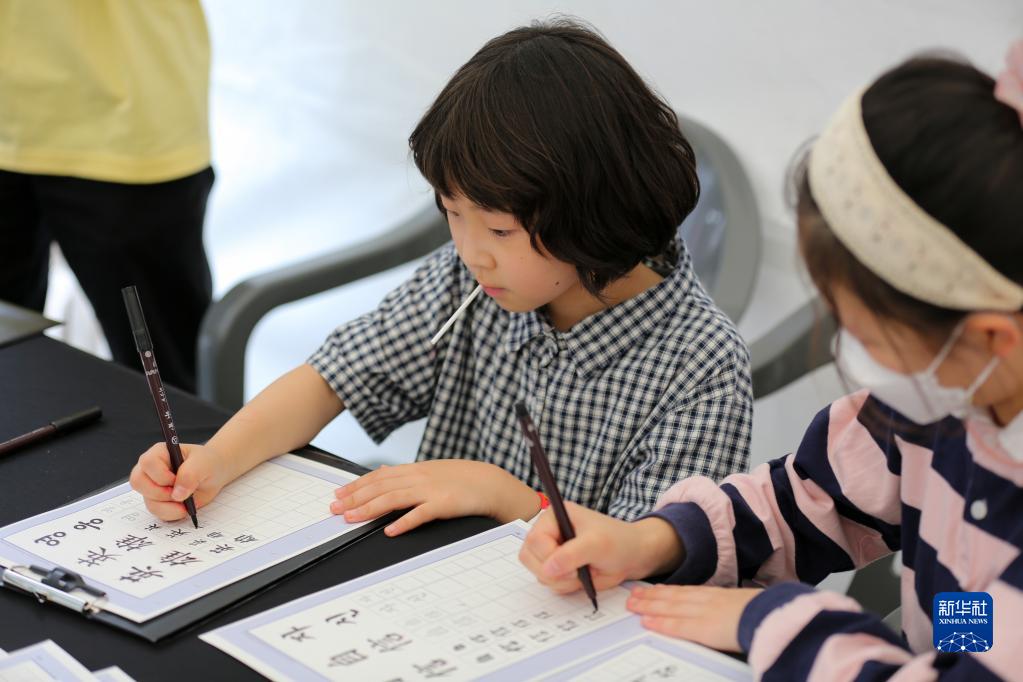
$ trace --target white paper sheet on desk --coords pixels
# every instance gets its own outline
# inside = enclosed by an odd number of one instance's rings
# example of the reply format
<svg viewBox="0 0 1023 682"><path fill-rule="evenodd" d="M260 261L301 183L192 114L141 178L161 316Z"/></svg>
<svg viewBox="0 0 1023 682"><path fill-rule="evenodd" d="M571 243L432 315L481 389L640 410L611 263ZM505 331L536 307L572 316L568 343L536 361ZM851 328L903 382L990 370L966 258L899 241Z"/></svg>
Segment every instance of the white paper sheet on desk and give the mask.
<svg viewBox="0 0 1023 682"><path fill-rule="evenodd" d="M328 510L336 488L358 478L352 473L290 454L266 461L227 486L209 505L198 510L199 530L187 519L169 523L157 520L145 508L141 497L126 483L58 509L0 528L0 566L38 565L48 569L56 565L80 573L89 584L108 593L99 604L100 608L140 623L356 529L365 523L349 524ZM90 597L79 591L76 596Z"/></svg>
<svg viewBox="0 0 1023 682"><path fill-rule="evenodd" d="M595 613L585 595L556 596L537 582L516 559L529 526L517 521L452 544L398 564L201 635L201 639L230 654L272 680L384 680L465 679L514 680L538 679L570 663L582 664L597 652L605 652L646 634L637 617L624 608L629 589L620 586L599 593L600 610ZM721 664L722 655L690 644L688 666L714 680L749 680L746 666ZM621 651L631 661L648 650ZM653 652L656 656L678 653L670 650Z"/></svg>
<svg viewBox="0 0 1023 682"><path fill-rule="evenodd" d="M135 682L135 680L128 675L116 665L93 672L93 674L99 682Z"/></svg>
<svg viewBox="0 0 1023 682"><path fill-rule="evenodd" d="M0 656L0 682L93 682L97 679L74 658L50 639Z"/></svg>

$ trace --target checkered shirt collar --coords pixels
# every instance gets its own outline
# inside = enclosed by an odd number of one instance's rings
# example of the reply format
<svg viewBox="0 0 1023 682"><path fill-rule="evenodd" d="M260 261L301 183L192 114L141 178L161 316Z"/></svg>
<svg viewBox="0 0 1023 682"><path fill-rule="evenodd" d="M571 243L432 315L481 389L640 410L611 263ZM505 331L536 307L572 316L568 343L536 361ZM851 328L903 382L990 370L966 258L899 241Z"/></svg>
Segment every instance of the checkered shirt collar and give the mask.
<svg viewBox="0 0 1023 682"><path fill-rule="evenodd" d="M578 373L583 379L607 365L628 348L634 345L682 306L695 278L689 253L682 247L677 267L658 284L634 297L586 318L564 333L557 332L548 321L545 314L537 310L523 313L513 313L503 340L503 349L508 354L515 354L532 341L548 334L557 339L567 352Z"/></svg>

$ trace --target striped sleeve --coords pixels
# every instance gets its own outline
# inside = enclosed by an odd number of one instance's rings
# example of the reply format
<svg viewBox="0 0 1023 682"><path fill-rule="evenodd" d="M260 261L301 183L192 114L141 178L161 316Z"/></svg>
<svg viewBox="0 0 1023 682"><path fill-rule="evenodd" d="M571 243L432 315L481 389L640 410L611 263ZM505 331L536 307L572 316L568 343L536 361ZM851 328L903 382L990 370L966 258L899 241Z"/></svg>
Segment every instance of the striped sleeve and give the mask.
<svg viewBox="0 0 1023 682"><path fill-rule="evenodd" d="M708 478L696 477L675 484L660 497L655 514L673 525L686 551L686 559L668 581L733 586L749 581L764 585L793 580L815 584L831 573L862 566L898 549L900 541L899 456L892 437L877 437L859 419L869 396L864 391L838 400L815 417L795 454L763 464L751 473L730 475L718 485Z"/></svg>
<svg viewBox="0 0 1023 682"><path fill-rule="evenodd" d="M934 651L914 656L902 640L875 616L866 613L850 598L835 593L819 592L806 584L786 582L769 587L748 604L741 618L738 633L740 646L747 652L750 665L764 682L799 679L826 682L897 680L915 681L932 680L996 680L1011 670L1010 654L1019 650L1008 641L983 654L940 654Z"/></svg>

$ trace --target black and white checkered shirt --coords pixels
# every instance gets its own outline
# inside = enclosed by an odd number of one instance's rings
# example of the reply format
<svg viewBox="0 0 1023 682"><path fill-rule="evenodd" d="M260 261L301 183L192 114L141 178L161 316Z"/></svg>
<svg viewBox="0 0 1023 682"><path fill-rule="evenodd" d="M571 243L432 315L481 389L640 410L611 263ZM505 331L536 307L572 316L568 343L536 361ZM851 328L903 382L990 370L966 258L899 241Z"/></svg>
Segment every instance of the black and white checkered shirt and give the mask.
<svg viewBox="0 0 1023 682"><path fill-rule="evenodd" d="M400 425L424 417L428 419L417 459L463 458L495 463L536 489L540 487L512 406L523 398L536 424L564 498L623 519L631 519L652 509L658 493L688 475L702 475L717 479L747 468L751 422L752 398L748 351L732 323L716 308L699 283L684 250L677 266L661 283L635 297L584 319L567 332L554 330L541 312L509 313L487 296L477 298L433 350L428 341L477 284L450 244L433 253L408 281L388 295L376 310L339 327L309 359L374 441L379 442Z"/></svg>

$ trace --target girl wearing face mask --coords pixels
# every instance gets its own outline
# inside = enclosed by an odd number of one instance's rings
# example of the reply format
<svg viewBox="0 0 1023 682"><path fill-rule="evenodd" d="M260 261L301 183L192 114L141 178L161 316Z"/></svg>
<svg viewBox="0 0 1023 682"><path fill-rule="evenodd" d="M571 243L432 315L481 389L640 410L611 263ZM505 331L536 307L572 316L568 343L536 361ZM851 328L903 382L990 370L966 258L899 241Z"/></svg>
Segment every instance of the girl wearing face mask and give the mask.
<svg viewBox="0 0 1023 682"><path fill-rule="evenodd" d="M752 668L765 679L1023 679L1023 409L1023 41L1010 49L1008 70L996 81L964 63L940 57L918 57L893 69L845 103L816 142L797 181L800 249L810 274L841 325L836 351L841 373L864 389L837 401L816 415L795 453L719 483L698 476L678 483L661 496L656 512L629 524L574 506L570 510L578 537L562 545L553 516L540 517L519 556L540 581L563 593L579 589L576 568L589 564L598 590L628 580L666 575L668 585L634 589L628 604L648 628L724 650L746 651ZM848 598L811 588L830 573L857 568L902 549L902 636ZM993 645L979 653L938 653L932 638L932 606L941 592L988 592L993 600Z"/></svg>

